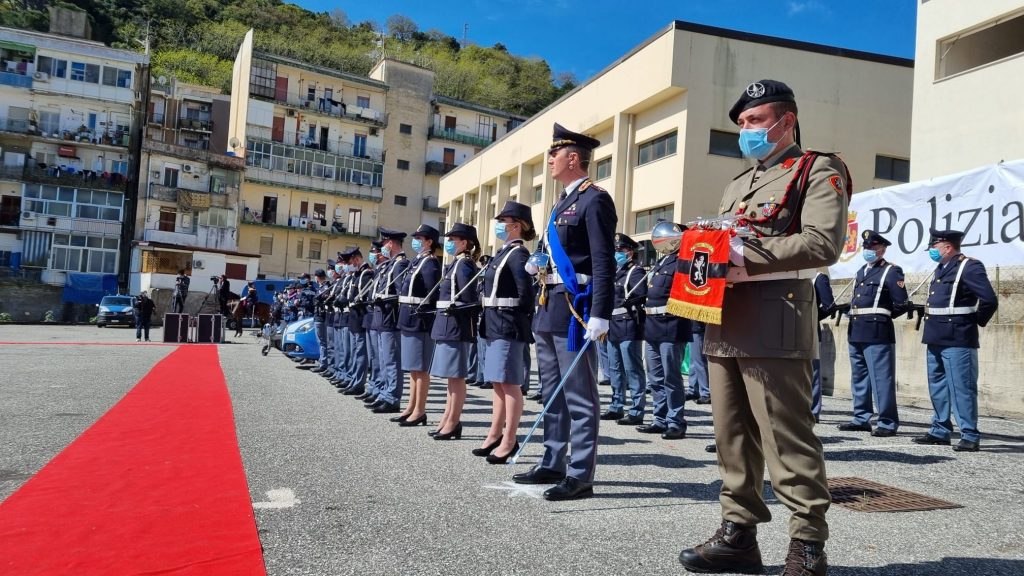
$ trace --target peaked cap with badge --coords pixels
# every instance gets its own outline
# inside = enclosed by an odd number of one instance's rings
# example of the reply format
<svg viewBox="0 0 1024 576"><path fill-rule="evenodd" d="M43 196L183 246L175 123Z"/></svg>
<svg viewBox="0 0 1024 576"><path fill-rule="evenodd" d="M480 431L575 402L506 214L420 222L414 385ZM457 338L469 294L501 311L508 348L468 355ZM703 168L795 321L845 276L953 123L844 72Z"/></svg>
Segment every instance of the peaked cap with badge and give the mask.
<svg viewBox="0 0 1024 576"><path fill-rule="evenodd" d="M553 130L553 140L549 148L549 152L554 151L565 146L577 146L587 150L592 150L600 146L600 141L588 136L570 131L559 124L555 122Z"/></svg>
<svg viewBox="0 0 1024 576"><path fill-rule="evenodd" d="M874 244L880 244L886 246L890 246L891 242L875 231L871 230L866 230L861 234L864 246L870 246Z"/></svg>

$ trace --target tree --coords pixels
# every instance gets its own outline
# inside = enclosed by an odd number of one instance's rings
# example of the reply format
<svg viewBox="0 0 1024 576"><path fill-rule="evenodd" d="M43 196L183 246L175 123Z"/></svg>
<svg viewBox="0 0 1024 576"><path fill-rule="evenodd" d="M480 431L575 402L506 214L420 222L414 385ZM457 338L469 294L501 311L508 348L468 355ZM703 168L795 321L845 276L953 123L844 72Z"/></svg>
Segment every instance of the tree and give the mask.
<svg viewBox="0 0 1024 576"><path fill-rule="evenodd" d="M388 34L401 41L406 41L411 40L414 33L418 32L418 26L414 21L407 17L399 14L395 14L387 18L386 22L386 26Z"/></svg>
<svg viewBox="0 0 1024 576"><path fill-rule="evenodd" d="M346 12L340 8L336 8L330 12L330 21L336 28L343 29L348 28L350 24L349 19Z"/></svg>

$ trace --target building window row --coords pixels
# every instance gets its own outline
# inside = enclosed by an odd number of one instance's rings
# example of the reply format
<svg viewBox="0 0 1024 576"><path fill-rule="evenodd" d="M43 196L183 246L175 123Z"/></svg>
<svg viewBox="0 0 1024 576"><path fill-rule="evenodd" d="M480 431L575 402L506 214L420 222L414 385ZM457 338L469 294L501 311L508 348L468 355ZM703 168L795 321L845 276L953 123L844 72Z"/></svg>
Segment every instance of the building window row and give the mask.
<svg viewBox="0 0 1024 576"><path fill-rule="evenodd" d="M674 214L674 204L668 205L647 210L635 212L635 219L634 234L640 234L651 231L656 223L662 219L671 221Z"/></svg>
<svg viewBox="0 0 1024 576"><path fill-rule="evenodd" d="M50 269L77 272L102 273L115 273L118 253L118 239L87 235L75 234L54 234L53 239L53 249L51 255Z"/></svg>
<svg viewBox="0 0 1024 576"><path fill-rule="evenodd" d="M909 182L909 176L910 172L909 165L909 160L880 155L876 155L875 164L875 178L900 182Z"/></svg>
<svg viewBox="0 0 1024 576"><path fill-rule="evenodd" d="M596 167L595 181L600 181L611 176L612 158L608 157L598 161Z"/></svg>
<svg viewBox="0 0 1024 576"><path fill-rule="evenodd" d="M677 132L674 131L670 133L640 144L638 156L638 165L646 164L676 153L677 145Z"/></svg>
<svg viewBox="0 0 1024 576"><path fill-rule="evenodd" d="M339 157L321 152L295 149L291 147L264 142L248 141L247 146L246 164L250 166L319 178L377 187L382 187L383 165L372 161L346 157Z"/></svg>
<svg viewBox="0 0 1024 576"><path fill-rule="evenodd" d="M404 123L399 125L399 130L401 134L412 134L412 126Z"/></svg>
<svg viewBox="0 0 1024 576"><path fill-rule="evenodd" d="M37 58L36 71L44 73L55 78L67 78L74 81L97 84L122 88L131 88L133 71L129 69L124 69L113 66L102 66L102 76L101 74L101 65L70 61L70 74L67 60L41 55Z"/></svg>
<svg viewBox="0 0 1024 576"><path fill-rule="evenodd" d="M46 215L85 218L121 222L123 193L84 189L78 189L45 185L27 185L24 191L23 210Z"/></svg>

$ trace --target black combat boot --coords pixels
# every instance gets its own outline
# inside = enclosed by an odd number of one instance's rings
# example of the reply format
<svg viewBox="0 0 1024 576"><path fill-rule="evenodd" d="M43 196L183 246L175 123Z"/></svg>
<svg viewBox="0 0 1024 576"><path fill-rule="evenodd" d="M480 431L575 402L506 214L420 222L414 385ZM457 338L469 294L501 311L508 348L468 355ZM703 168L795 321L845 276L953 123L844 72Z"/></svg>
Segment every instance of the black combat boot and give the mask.
<svg viewBox="0 0 1024 576"><path fill-rule="evenodd" d="M827 557L824 551L824 543L792 539L790 543L784 568L780 576L825 576L827 572Z"/></svg>
<svg viewBox="0 0 1024 576"><path fill-rule="evenodd" d="M761 573L763 569L761 554L756 539L756 526L747 527L728 521L723 521L721 526L709 540L703 544L682 551L679 556L680 563L687 571L703 573Z"/></svg>

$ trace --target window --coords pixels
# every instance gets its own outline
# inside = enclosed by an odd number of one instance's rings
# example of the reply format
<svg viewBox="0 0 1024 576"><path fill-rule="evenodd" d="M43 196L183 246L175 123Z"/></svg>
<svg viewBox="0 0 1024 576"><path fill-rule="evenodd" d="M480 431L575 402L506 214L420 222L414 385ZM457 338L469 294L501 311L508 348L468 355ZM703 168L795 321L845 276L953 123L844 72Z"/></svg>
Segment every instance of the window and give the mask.
<svg viewBox="0 0 1024 576"><path fill-rule="evenodd" d="M52 76L59 78L67 78L67 61L62 59L54 59L53 61Z"/></svg>
<svg viewBox="0 0 1024 576"><path fill-rule="evenodd" d="M597 162L596 169L596 176L595 180L601 180L610 177L611 173L611 157L608 157Z"/></svg>
<svg viewBox="0 0 1024 576"><path fill-rule="evenodd" d="M634 230L634 234L639 234L651 231L659 219L671 221L673 217L674 205L665 206L643 211L636 212Z"/></svg>
<svg viewBox="0 0 1024 576"><path fill-rule="evenodd" d="M8 251L0 251L0 267L10 267L11 263L11 258L12 252Z"/></svg>
<svg viewBox="0 0 1024 576"><path fill-rule="evenodd" d="M364 108L370 107L370 100L369 96L357 95L357 106Z"/></svg>
<svg viewBox="0 0 1024 576"><path fill-rule="evenodd" d="M308 209L309 205L308 201L300 201L299 216L302 218L308 218Z"/></svg>
<svg viewBox="0 0 1024 576"><path fill-rule="evenodd" d="M309 245L309 260L321 260L321 253L322 245L323 241L319 239L311 239Z"/></svg>
<svg viewBox="0 0 1024 576"><path fill-rule="evenodd" d="M409 170L410 166L410 164L408 160L397 159L397 168L400 170Z"/></svg>
<svg viewBox="0 0 1024 576"><path fill-rule="evenodd" d="M485 115L478 115L478 137L484 139L491 140L492 138L494 123L492 117Z"/></svg>
<svg viewBox="0 0 1024 576"><path fill-rule="evenodd" d="M54 234L53 239L53 249L51 255L50 268L58 270L97 273L114 273L116 269L118 246L118 239L77 234Z"/></svg>
<svg viewBox="0 0 1024 576"><path fill-rule="evenodd" d="M275 98L276 88L276 64L261 59L253 58L252 63L250 77L250 93L254 96L271 99Z"/></svg>
<svg viewBox="0 0 1024 576"><path fill-rule="evenodd" d="M405 134L412 134L412 126L408 124L400 124L399 129L400 127L400 133Z"/></svg>
<svg viewBox="0 0 1024 576"><path fill-rule="evenodd" d="M198 220L199 224L206 226L225 228L232 227L235 222L235 214L234 210L222 208L212 207L207 210L200 212Z"/></svg>
<svg viewBox="0 0 1024 576"><path fill-rule="evenodd" d="M944 40L938 42L936 53L936 80L989 64L1005 58L1024 53L1024 14L1019 13L1014 17L1006 19L1005 15L1003 20L985 28L972 31L962 31Z"/></svg>
<svg viewBox="0 0 1024 576"><path fill-rule="evenodd" d="M313 218L322 222L325 223L326 219L326 204L320 203L315 203L313 209Z"/></svg>
<svg viewBox="0 0 1024 576"><path fill-rule="evenodd" d="M533 194L532 203L536 204L541 202L542 198L542 185L536 185L533 190Z"/></svg>
<svg viewBox="0 0 1024 576"><path fill-rule="evenodd" d="M174 232L176 224L177 214L174 209L164 208L160 208L158 230L166 232Z"/></svg>
<svg viewBox="0 0 1024 576"><path fill-rule="evenodd" d="M239 263L225 263L225 276L230 279L234 279L245 280L247 277L247 265Z"/></svg>
<svg viewBox="0 0 1024 576"><path fill-rule="evenodd" d="M60 112L44 111L38 111L38 128L41 132L51 134L56 136L60 129L59 127L60 121Z"/></svg>
<svg viewBox="0 0 1024 576"><path fill-rule="evenodd" d="M77 81L84 81L85 77L85 64L83 63L71 62L71 72L70 79Z"/></svg>
<svg viewBox="0 0 1024 576"><path fill-rule="evenodd" d="M407 196L397 195L394 198L394 204L400 206L406 206L407 204Z"/></svg>
<svg viewBox="0 0 1024 576"><path fill-rule="evenodd" d="M100 66L95 64L86 64L85 77L85 82L89 83L98 84L100 75Z"/></svg>
<svg viewBox="0 0 1024 576"><path fill-rule="evenodd" d="M114 173L118 173L124 176L127 176L128 168L128 160L111 160L111 171Z"/></svg>
<svg viewBox="0 0 1024 576"><path fill-rule="evenodd" d="M273 255L273 236L261 236L260 241L260 246L259 253L262 255Z"/></svg>
<svg viewBox="0 0 1024 576"><path fill-rule="evenodd" d="M357 235L360 233L361 225L361 210L359 209L349 208L348 227L348 232Z"/></svg>
<svg viewBox="0 0 1024 576"><path fill-rule="evenodd" d="M314 101L315 99L316 88L315 85L311 84L309 85L308 86L307 97L307 101Z"/></svg>
<svg viewBox="0 0 1024 576"><path fill-rule="evenodd" d="M743 156L738 144L738 135L735 133L716 130L711 130L709 141L709 154L737 158L742 158Z"/></svg>
<svg viewBox="0 0 1024 576"><path fill-rule="evenodd" d="M642 165L665 157L676 153L677 134L674 130L673 132L646 142L639 145L639 158L638 165Z"/></svg>
<svg viewBox="0 0 1024 576"><path fill-rule="evenodd" d="M132 84L132 72L129 70L118 70L117 77L117 87L122 88L131 88Z"/></svg>
<svg viewBox="0 0 1024 576"><path fill-rule="evenodd" d="M118 69L110 66L105 66L103 69L102 84L106 86L115 86L117 83L117 77Z"/></svg>
<svg viewBox="0 0 1024 576"><path fill-rule="evenodd" d="M304 241L301 237L297 240L297 244L296 257L298 258L302 258L304 253L303 250L304 245Z"/></svg>
<svg viewBox="0 0 1024 576"><path fill-rule="evenodd" d="M37 58L36 70L48 74L53 74L53 58L51 57L39 55Z"/></svg>
<svg viewBox="0 0 1024 576"><path fill-rule="evenodd" d="M909 182L909 160L901 159L879 155L876 155L875 166L875 178L900 182Z"/></svg>

